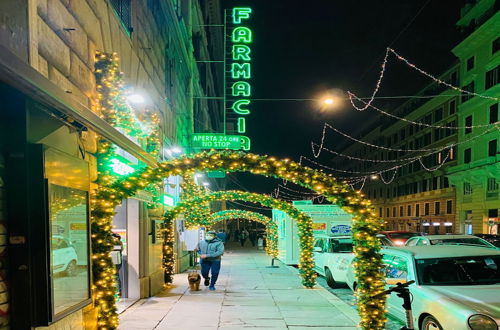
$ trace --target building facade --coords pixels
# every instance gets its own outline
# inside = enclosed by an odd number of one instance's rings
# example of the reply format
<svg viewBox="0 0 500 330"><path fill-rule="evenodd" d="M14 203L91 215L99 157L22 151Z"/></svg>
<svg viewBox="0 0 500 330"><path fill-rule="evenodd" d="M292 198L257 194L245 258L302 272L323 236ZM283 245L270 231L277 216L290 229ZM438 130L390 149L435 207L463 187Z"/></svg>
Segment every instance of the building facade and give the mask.
<svg viewBox="0 0 500 330"><path fill-rule="evenodd" d="M448 176L452 184L456 186L457 200L457 222L461 233L498 233L498 214L500 206L499 192L500 172L500 163L499 146L500 134L498 130L498 110L500 94L500 15L498 1L478 1L470 4L462 10L462 16L456 25L468 32L467 37L454 48L453 52L458 58L460 62L460 86L465 90L483 95L462 94L460 103L458 107L458 121L460 126L467 127L459 131L458 139L460 143L457 150L458 160L456 166L448 169Z"/></svg>
<svg viewBox="0 0 500 330"><path fill-rule="evenodd" d="M120 162L113 168L117 171L126 170L135 164L150 165L173 156L175 146L189 151L189 136L194 130L209 131L218 129L221 106L207 102L195 102L195 95L201 99L214 95L219 87L213 67L199 65L200 61L213 59L221 37L218 31L204 26L220 24L219 1L174 0L170 1L148 0L23 0L0 2L0 93L3 100L0 113L0 233L1 261L0 329L59 328L92 329L96 327L96 310L93 306L89 205L98 177L97 150L98 135L117 145ZM145 190L126 200L116 211L113 231L120 236L123 254L115 264L120 264L120 298L133 300L156 294L163 286L163 273L161 269L161 246L155 230L163 212L163 206L153 201L151 192ZM151 125L145 112L157 115L159 152L151 153L146 142L104 119L96 70L96 54L115 54L124 81L123 92L126 96L140 95L139 104L130 105L136 117ZM179 195L179 179L169 178L159 190L176 199Z"/></svg>

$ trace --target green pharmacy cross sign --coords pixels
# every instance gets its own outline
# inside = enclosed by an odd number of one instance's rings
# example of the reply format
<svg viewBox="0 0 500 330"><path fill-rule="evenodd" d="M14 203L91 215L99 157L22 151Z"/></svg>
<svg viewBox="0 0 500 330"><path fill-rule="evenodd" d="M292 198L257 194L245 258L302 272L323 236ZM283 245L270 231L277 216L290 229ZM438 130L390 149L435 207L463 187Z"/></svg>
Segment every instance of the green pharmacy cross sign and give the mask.
<svg viewBox="0 0 500 330"><path fill-rule="evenodd" d="M250 140L247 136L231 135L220 134L200 133L196 133L191 135L191 147L201 149L226 149L239 150L241 149L246 150L250 150Z"/></svg>
<svg viewBox="0 0 500 330"><path fill-rule="evenodd" d="M231 30L226 33L231 48L225 50L229 56L226 59L226 72L225 76L226 80L226 99L230 100L229 104L224 105L229 113L229 118L235 118L236 126L236 132L243 135L246 131L246 118L251 112L249 108L251 103L250 99L251 95L251 86L249 82L251 78L251 50L250 45L252 42L252 30L243 24L250 18L253 9L246 7L234 7L231 12L232 23Z"/></svg>

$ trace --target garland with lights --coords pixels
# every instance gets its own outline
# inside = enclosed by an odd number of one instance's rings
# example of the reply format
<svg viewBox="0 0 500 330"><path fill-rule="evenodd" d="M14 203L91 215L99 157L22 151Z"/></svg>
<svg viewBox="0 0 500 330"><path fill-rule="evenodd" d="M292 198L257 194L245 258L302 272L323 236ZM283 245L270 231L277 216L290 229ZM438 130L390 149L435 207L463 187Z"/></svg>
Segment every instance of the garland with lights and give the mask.
<svg viewBox="0 0 500 330"><path fill-rule="evenodd" d="M165 218L164 221L163 236L164 240L162 246L162 264L164 271L164 283L168 285L173 283L173 276L175 272L175 261L176 257L174 249L175 236L174 233L174 220L170 218Z"/></svg>
<svg viewBox="0 0 500 330"><path fill-rule="evenodd" d="M242 200L248 202L256 203L285 212L288 216L296 221L297 225L300 251L299 262L299 271L302 278L302 284L306 287L313 288L317 274L314 270L313 247L314 242L312 225L313 221L310 217L299 210L290 203L273 198L267 195L242 191L217 191L211 192L205 195L182 201L166 212L165 219L169 221L174 220L180 213L192 212L192 206L204 202ZM196 223L186 221L186 227L192 228L198 225L207 226L214 225L210 218L205 218Z"/></svg>
<svg viewBox="0 0 500 330"><path fill-rule="evenodd" d="M229 210L225 210L213 213L210 218L210 222L214 223L225 220L238 219L245 219L261 223L266 225L266 234L267 232L266 242L267 242L265 250L267 254L273 258L278 258L278 243L277 224L270 218L260 213L250 211L235 209L231 209Z"/></svg>
<svg viewBox="0 0 500 330"><path fill-rule="evenodd" d="M380 245L375 236L382 228L382 221L377 217L369 200L365 200L361 192L352 190L347 184L338 181L330 174L304 166L291 160L234 151L208 151L160 163L157 168L145 168L108 185L101 185L93 196L92 211L94 257L94 282L97 287L97 303L106 305L106 309L99 311L100 328L116 327L117 323L116 310L114 306L114 268L110 259L107 263L112 246L112 241L108 245L114 208L121 204L122 200L130 196L150 183L171 176L196 171L200 172L222 170L228 172L248 172L259 175L284 179L323 195L327 200L340 206L353 216L353 234L355 259L355 271L357 279L359 296L358 303L358 311L360 315L360 327L364 329L384 329L385 321L385 297L373 299L372 296L384 290L384 282L382 258L379 253ZM112 306L108 306L109 299L113 299Z"/></svg>
<svg viewBox="0 0 500 330"><path fill-rule="evenodd" d="M207 194L207 189L204 187L199 185L195 183L194 177L192 173L187 173L182 176L182 181L181 186L182 192L181 199L188 199L205 195ZM184 214L187 223L201 223L210 217L211 211L210 206L210 202L206 201L198 204L192 205L189 211Z"/></svg>

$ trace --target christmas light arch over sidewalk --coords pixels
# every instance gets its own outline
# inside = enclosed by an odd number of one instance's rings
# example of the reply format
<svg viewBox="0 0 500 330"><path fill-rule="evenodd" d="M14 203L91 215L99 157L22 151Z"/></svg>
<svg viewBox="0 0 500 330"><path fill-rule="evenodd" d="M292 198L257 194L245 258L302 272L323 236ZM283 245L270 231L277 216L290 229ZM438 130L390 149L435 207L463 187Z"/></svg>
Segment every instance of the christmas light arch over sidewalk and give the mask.
<svg viewBox="0 0 500 330"><path fill-rule="evenodd" d="M237 209L230 209L212 213L210 218L210 222L214 224L223 220L242 219L250 220L264 224L266 227L266 233L267 233L265 250L267 254L273 258L278 258L278 228L276 223L269 217L257 212Z"/></svg>
<svg viewBox="0 0 500 330"><path fill-rule="evenodd" d="M375 235L382 229L382 222L377 218L370 201L364 199L361 192L352 190L348 185L338 182L332 175L303 166L291 160L233 151L211 151L192 155L160 163L158 167L140 170L107 186L101 185L93 196L92 213L93 273L96 304L100 307L99 318L99 327L103 329L116 328L118 324L115 302L114 266L110 257L113 244L111 229L115 207L121 204L122 200L131 196L148 185L168 177L194 171L202 172L220 170L228 172L247 172L268 177L281 178L315 191L353 215L353 233L355 260L355 268L358 284L358 311L361 317L360 327L364 329L383 329L385 324L385 297L374 299L370 297L384 290L383 263L379 253L380 245Z"/></svg>
<svg viewBox="0 0 500 330"><path fill-rule="evenodd" d="M307 287L312 288L315 284L316 274L314 270L313 247L314 240L312 226L312 219L290 203L276 199L270 196L262 194L239 191L218 191L216 192L211 192L203 196L198 196L181 202L171 209L164 216L166 223L171 223L179 214L183 213L190 212L193 206L203 202L224 201L231 201L238 200L256 203L285 212L288 216L297 222L300 252L299 263L299 268L302 279L302 284ZM272 244L274 249L269 252L273 258L277 258L277 225L269 218L258 213L246 211L241 211L238 213L222 211L214 214L204 221L186 221L186 227L190 228L197 227L198 225L210 227L214 224L214 220L219 220L223 217L233 216L237 216L241 214L253 217L249 220L254 220L268 224L273 232L272 237L276 238ZM170 250L166 249L163 256L165 273L165 278L171 278L171 274L168 273L172 267L172 255Z"/></svg>

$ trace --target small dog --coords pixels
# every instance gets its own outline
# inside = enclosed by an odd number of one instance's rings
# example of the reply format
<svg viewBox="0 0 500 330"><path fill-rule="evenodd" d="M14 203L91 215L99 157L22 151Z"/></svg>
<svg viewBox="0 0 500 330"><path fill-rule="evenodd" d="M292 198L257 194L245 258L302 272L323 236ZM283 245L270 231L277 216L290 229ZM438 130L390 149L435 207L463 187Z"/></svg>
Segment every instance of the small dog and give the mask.
<svg viewBox="0 0 500 330"><path fill-rule="evenodd" d="M196 271L192 271L188 273L188 281L190 288L191 291L199 291L200 289L199 290L201 280L201 276Z"/></svg>

